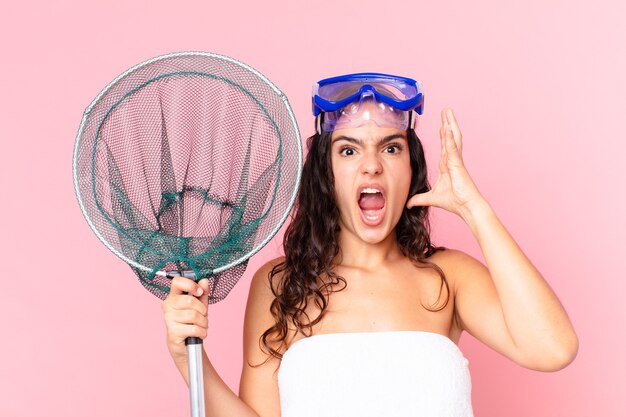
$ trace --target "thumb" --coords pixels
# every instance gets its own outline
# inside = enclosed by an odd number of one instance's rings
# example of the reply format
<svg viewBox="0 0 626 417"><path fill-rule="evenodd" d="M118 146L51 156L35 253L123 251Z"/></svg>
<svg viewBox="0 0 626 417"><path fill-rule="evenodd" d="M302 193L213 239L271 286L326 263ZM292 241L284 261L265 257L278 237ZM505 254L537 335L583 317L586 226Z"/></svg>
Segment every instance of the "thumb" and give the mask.
<svg viewBox="0 0 626 417"><path fill-rule="evenodd" d="M434 192L431 190L430 191L413 195L408 201L406 205L407 209L418 206L429 206L433 205L432 197Z"/></svg>
<svg viewBox="0 0 626 417"><path fill-rule="evenodd" d="M198 295L198 286L193 279L188 278L181 276L177 276L172 279L171 283L170 292L168 292L172 295L178 295L187 294Z"/></svg>
<svg viewBox="0 0 626 417"><path fill-rule="evenodd" d="M198 298L204 305L208 305L208 299L211 291L210 290L210 286L208 278L204 278L197 282L197 283L202 289L202 295Z"/></svg>

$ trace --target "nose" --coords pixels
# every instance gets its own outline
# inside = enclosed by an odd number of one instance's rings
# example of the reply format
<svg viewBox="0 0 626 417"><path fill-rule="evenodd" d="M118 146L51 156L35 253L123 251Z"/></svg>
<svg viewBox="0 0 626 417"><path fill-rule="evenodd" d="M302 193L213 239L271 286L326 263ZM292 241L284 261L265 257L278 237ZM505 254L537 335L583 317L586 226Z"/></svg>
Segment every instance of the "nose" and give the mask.
<svg viewBox="0 0 626 417"><path fill-rule="evenodd" d="M382 173L383 167L377 152L365 152L363 158L361 168L361 172L364 174L368 174L373 175Z"/></svg>

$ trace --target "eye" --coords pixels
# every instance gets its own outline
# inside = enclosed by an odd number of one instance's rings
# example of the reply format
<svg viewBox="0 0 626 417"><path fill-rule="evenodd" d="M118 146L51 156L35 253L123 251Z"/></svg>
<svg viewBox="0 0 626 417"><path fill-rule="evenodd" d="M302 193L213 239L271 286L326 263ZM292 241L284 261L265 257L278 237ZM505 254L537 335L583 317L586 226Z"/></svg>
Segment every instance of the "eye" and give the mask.
<svg viewBox="0 0 626 417"><path fill-rule="evenodd" d="M402 148L403 147L398 144L392 144L385 148L386 153L395 154L399 153L402 149Z"/></svg>
<svg viewBox="0 0 626 417"><path fill-rule="evenodd" d="M345 156L350 156L354 155L355 151L353 148L349 147L344 147L339 151L340 155Z"/></svg>

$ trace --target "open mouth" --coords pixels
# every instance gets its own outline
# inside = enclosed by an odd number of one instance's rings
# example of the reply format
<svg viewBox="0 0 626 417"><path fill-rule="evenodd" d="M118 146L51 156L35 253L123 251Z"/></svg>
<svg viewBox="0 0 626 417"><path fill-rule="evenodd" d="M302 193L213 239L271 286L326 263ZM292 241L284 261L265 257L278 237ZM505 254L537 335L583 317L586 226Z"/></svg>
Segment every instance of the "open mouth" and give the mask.
<svg viewBox="0 0 626 417"><path fill-rule="evenodd" d="M376 226L380 224L384 218L385 210L385 199L381 189L374 187L366 187L361 190L358 202L360 209L363 222L368 225L372 226Z"/></svg>

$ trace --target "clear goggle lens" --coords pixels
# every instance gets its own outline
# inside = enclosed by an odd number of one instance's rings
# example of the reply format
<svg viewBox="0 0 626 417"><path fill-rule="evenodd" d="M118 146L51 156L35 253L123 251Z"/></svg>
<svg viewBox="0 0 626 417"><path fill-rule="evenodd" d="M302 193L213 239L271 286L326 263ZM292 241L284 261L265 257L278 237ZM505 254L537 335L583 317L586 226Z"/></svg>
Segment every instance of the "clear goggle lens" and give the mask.
<svg viewBox="0 0 626 417"><path fill-rule="evenodd" d="M385 103L377 101L375 96L368 95L360 97L360 100L353 102L338 110L324 113L318 117L320 124L317 129L328 132L341 129L359 127L369 122L373 122L379 127L384 127L406 130L409 126L414 127L415 117L412 117L412 111L407 111L399 110Z"/></svg>

